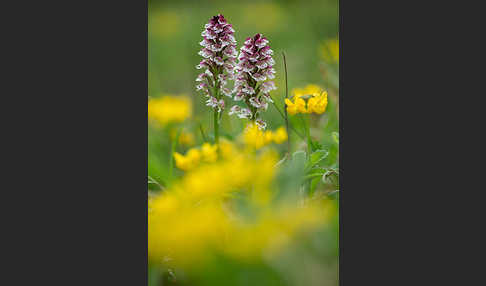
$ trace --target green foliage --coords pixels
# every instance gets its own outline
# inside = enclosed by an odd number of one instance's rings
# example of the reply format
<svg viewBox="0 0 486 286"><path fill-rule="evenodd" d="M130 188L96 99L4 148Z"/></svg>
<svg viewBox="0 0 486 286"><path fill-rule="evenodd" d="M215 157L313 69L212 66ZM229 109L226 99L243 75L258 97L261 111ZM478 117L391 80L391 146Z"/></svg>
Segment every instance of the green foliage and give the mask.
<svg viewBox="0 0 486 286"><path fill-rule="evenodd" d="M326 150L317 150L312 153L311 154L307 163L305 169L308 170L312 168L317 165L317 164L328 156L329 152Z"/></svg>
<svg viewBox="0 0 486 286"><path fill-rule="evenodd" d="M338 144L339 144L339 133L337 132L332 132L332 137L334 141Z"/></svg>

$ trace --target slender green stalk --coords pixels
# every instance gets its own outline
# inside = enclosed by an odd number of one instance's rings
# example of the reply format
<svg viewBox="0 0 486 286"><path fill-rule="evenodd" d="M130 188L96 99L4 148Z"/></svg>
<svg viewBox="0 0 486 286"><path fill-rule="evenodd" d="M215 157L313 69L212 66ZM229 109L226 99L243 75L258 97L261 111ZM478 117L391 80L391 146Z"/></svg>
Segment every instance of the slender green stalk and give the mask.
<svg viewBox="0 0 486 286"><path fill-rule="evenodd" d="M163 191L165 189L164 186L163 186L158 182L150 176L148 176L148 183L156 184L160 189L160 191Z"/></svg>
<svg viewBox="0 0 486 286"><path fill-rule="evenodd" d="M169 180L172 180L173 178L174 160L174 152L175 152L181 131L181 128L178 128L175 138L171 138L170 142L171 148L170 154L169 157Z"/></svg>
<svg viewBox="0 0 486 286"><path fill-rule="evenodd" d="M307 135L308 143L309 157L311 152L312 149L311 148L313 145L311 137L310 129L311 121L311 116L309 113L307 116Z"/></svg>
<svg viewBox="0 0 486 286"><path fill-rule="evenodd" d="M276 110L278 111L282 118L283 119L285 120L285 115L283 113L276 104L274 99L272 97L273 104ZM298 131L289 123L289 128L293 131L302 139L304 139L304 135L302 134ZM287 133L289 134L289 132L287 129Z"/></svg>
<svg viewBox="0 0 486 286"><path fill-rule="evenodd" d="M219 128L218 117L218 113L215 109L214 114L214 132L215 144L219 146Z"/></svg>
<svg viewBox="0 0 486 286"><path fill-rule="evenodd" d="M278 107L274 98L272 98L273 104L275 108L283 119L284 119L286 125L286 129L288 137L288 151L290 154L290 129L296 133L301 139L304 139L304 135L302 134L293 127L289 122L285 101L283 105L284 112L281 111L279 107ZM282 52L284 63L286 90L285 98L288 98L288 87L287 72L286 57L284 52Z"/></svg>
<svg viewBox="0 0 486 286"><path fill-rule="evenodd" d="M311 179L317 177L321 177L325 174L323 173L315 173L317 174L312 174L304 176L303 179L306 180Z"/></svg>
<svg viewBox="0 0 486 286"><path fill-rule="evenodd" d="M307 155L307 160L310 160L311 150L311 142L312 144L310 133L310 116L308 113L307 115L301 114L303 120L304 124L304 129L306 134L307 140ZM309 181L304 184L304 188L306 189L308 194L310 195L311 186L311 182ZM307 118L303 118L304 116Z"/></svg>
<svg viewBox="0 0 486 286"><path fill-rule="evenodd" d="M218 154L219 152L219 113L215 108L214 113L213 121L214 129L214 137L215 143L217 146ZM215 80L214 97L219 100L220 98L218 90L218 84L217 75L215 75Z"/></svg>
<svg viewBox="0 0 486 286"><path fill-rule="evenodd" d="M207 142L208 141L206 136L204 132L202 124L200 122L199 126L202 137L204 142Z"/></svg>
<svg viewBox="0 0 486 286"><path fill-rule="evenodd" d="M286 125L287 137L287 141L288 153L289 155L291 151L290 138L289 126L288 117L285 101L284 102L284 106L283 104L285 116L284 117ZM287 100L288 96L288 87L287 72L286 57L284 52L282 51L283 60L284 62L285 80L286 93L285 97Z"/></svg>
<svg viewBox="0 0 486 286"><path fill-rule="evenodd" d="M312 143L310 133L310 115L307 115L306 118L302 118L306 115L302 114L301 117L303 121L304 125L304 128L307 140L307 155L309 158L311 151L311 145Z"/></svg>

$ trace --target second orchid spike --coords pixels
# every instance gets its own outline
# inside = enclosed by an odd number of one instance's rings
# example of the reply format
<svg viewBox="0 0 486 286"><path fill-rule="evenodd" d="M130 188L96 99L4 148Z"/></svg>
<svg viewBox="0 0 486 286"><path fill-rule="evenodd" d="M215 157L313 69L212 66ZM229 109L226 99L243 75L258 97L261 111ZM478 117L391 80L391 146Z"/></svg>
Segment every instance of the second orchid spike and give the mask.
<svg viewBox="0 0 486 286"><path fill-rule="evenodd" d="M235 68L236 75L235 86L233 91L235 101L244 101L249 108L232 108L231 113L235 114L241 118L247 118L252 120L262 129L266 128L266 123L259 117L260 113L268 108L268 103L272 101L269 92L276 89L275 82L266 80L275 78L275 70L273 67L275 62L272 56L273 52L270 48L268 40L261 34L257 34L251 38L247 38L243 46L241 47L238 59L238 63Z"/></svg>

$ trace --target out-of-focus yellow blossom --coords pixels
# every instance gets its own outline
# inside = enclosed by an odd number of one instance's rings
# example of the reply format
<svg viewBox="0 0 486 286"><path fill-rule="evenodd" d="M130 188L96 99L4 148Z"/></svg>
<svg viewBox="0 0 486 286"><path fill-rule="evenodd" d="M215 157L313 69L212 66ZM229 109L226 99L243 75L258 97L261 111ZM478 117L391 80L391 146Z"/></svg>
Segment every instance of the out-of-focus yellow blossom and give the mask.
<svg viewBox="0 0 486 286"><path fill-rule="evenodd" d="M319 86L314 84L309 84L303 88L296 88L292 89L292 92L293 96L299 98L304 97L310 95L317 94L321 93L323 89Z"/></svg>
<svg viewBox="0 0 486 286"><path fill-rule="evenodd" d="M205 257L211 249L224 242L225 234L229 232L230 225L228 218L220 204L213 202L195 205L193 201L185 201L176 195L170 192L165 192L154 200L151 205L151 209L148 215L148 247L149 259L161 263L171 261L178 265L186 265L189 263L196 263Z"/></svg>
<svg viewBox="0 0 486 286"><path fill-rule="evenodd" d="M189 132L182 130L179 135L179 137L178 144L186 146L193 146L195 142L195 139L193 134ZM171 135L171 139L174 139L177 135L177 131L176 129L172 129L170 135Z"/></svg>
<svg viewBox="0 0 486 286"><path fill-rule="evenodd" d="M331 40L327 40L322 44L320 45L320 49L321 55L325 61L330 62L334 62L338 63L339 61L339 43L338 39L329 39Z"/></svg>
<svg viewBox="0 0 486 286"><path fill-rule="evenodd" d="M200 148L198 147L189 149L185 156L177 152L174 152L174 157L176 161L176 166L180 169L185 171L189 171L193 169L198 166L201 162L212 163L216 162L218 158L218 152L216 144L204 143ZM235 155L235 149L234 144L224 139L220 141L221 154L222 158L228 158Z"/></svg>
<svg viewBox="0 0 486 286"><path fill-rule="evenodd" d="M249 124L245 129L242 135L243 140L246 146L253 147L251 148L259 149L273 142L279 144L283 143L287 138L287 134L285 128L281 127L275 132L268 130L264 131L260 130L256 124Z"/></svg>
<svg viewBox="0 0 486 286"><path fill-rule="evenodd" d="M193 169L199 165L202 155L200 150L196 149L193 148L188 151L185 156L177 152L174 152L174 157L177 168L182 169L180 170L188 171Z"/></svg>
<svg viewBox="0 0 486 286"><path fill-rule="evenodd" d="M235 220L223 203L222 199L231 193L237 191L246 190L252 194L267 189L274 177L276 157L273 153L265 153L257 156L238 151L235 156L212 164L201 165L193 171L188 173L179 181L161 194L150 201L148 224L148 237L149 259L161 262L167 258L173 259L175 264L184 265L188 263L194 263L203 258L212 249L224 247L229 235L234 235L235 226L230 221ZM259 170L259 167L266 167L264 171Z"/></svg>
<svg viewBox="0 0 486 286"><path fill-rule="evenodd" d="M243 139L244 143L248 146L254 147L255 149L259 149L265 145L264 131L260 130L256 124L249 124L245 129L243 133Z"/></svg>
<svg viewBox="0 0 486 286"><path fill-rule="evenodd" d="M300 207L295 204L286 203L280 206L272 208L266 206L259 215L257 220L250 222L239 220L234 222L237 234L231 242L231 245L226 245L225 251L236 258L243 259L250 259L264 255L268 258L275 256L297 239L298 235L315 229L329 222L330 220L337 212L333 204L326 202L321 205L314 203Z"/></svg>
<svg viewBox="0 0 486 286"><path fill-rule="evenodd" d="M224 139L220 139L219 145L220 149L221 156L224 158L229 158L235 155L236 152L234 144L229 141Z"/></svg>
<svg viewBox="0 0 486 286"><path fill-rule="evenodd" d="M275 152L267 152L260 154L246 153L241 150L231 157L211 164L202 165L187 174L178 182L162 193L151 200L148 217L148 242L149 260L161 263L168 263L181 267L189 267L203 263L214 252L222 253L237 259L259 259L263 256L274 257L306 233L325 225L336 212L331 205L309 202L303 204L287 200L271 203L272 192L271 185L275 177L277 157ZM231 195L236 192L248 197L250 206L254 210L251 218L239 212Z"/></svg>
<svg viewBox="0 0 486 286"><path fill-rule="evenodd" d="M269 144L273 142L273 132L269 130L265 130L267 131L263 132L263 140L265 145Z"/></svg>
<svg viewBox="0 0 486 286"><path fill-rule="evenodd" d="M180 183L172 188L188 199L192 199L209 196L219 198L223 197L235 190L250 186L252 190L261 190L267 187L269 183L272 179L275 171L273 166L277 163L277 158L274 153L269 152L262 154L256 158L244 152L239 152L234 156L226 160L219 161L212 164L205 164L201 165L196 169L186 174Z"/></svg>
<svg viewBox="0 0 486 286"><path fill-rule="evenodd" d="M183 177L180 182L153 199L150 204L148 219L148 240L149 260L160 262L167 261L176 266L188 267L202 263L214 251L226 254L237 259L257 259L263 255L267 257L274 257L304 234L325 225L337 213L331 203L318 204L312 202L302 205L298 202L284 201L277 204L270 204L269 199L263 200L254 194L266 190L265 196L271 196L270 186L275 174L275 157L271 152L258 157L247 154L238 156L227 161L203 166ZM247 190L241 194L259 199L252 205L254 214L251 219L239 213L227 195L240 190ZM259 188L260 183L266 186Z"/></svg>
<svg viewBox="0 0 486 286"><path fill-rule="evenodd" d="M174 96L167 95L157 98L153 98L149 99L148 106L148 118L154 121L163 126L167 125L168 123L175 122L181 122L190 117L192 113L192 102L188 97L184 96Z"/></svg>
<svg viewBox="0 0 486 286"><path fill-rule="evenodd" d="M313 113L320 114L326 111L327 103L327 92L322 90L322 88L316 85L311 84L302 89L298 88L292 90L293 96L293 101L286 98L285 101L287 108L287 112L292 115L299 113L306 114Z"/></svg>
<svg viewBox="0 0 486 286"><path fill-rule="evenodd" d="M212 145L208 143L204 143L201 148L201 150L203 157L204 160L209 163L212 163L216 161L218 157L217 150L217 145Z"/></svg>
<svg viewBox="0 0 486 286"><path fill-rule="evenodd" d="M284 142L288 139L288 135L285 128L284 127L280 127L274 132L273 139L276 144L280 144Z"/></svg>

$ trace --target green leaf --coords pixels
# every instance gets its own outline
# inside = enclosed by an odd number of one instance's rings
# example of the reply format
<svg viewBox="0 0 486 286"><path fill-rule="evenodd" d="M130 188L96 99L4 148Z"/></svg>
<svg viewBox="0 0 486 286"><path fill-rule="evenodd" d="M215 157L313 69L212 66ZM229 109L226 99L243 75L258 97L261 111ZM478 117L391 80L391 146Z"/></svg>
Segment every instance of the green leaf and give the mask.
<svg viewBox="0 0 486 286"><path fill-rule="evenodd" d="M323 148L322 144L321 144L317 141L312 141L311 139L310 143L311 141L311 149L312 151L316 151L321 149Z"/></svg>
<svg viewBox="0 0 486 286"><path fill-rule="evenodd" d="M339 190L335 190L330 192L326 195L330 198L334 200L339 199Z"/></svg>
<svg viewBox="0 0 486 286"><path fill-rule="evenodd" d="M275 164L277 165L275 166L281 166L288 161L288 156L286 153L283 158Z"/></svg>
<svg viewBox="0 0 486 286"><path fill-rule="evenodd" d="M296 166L303 166L305 165L306 157L306 152L301 150L297 151L292 154L292 160Z"/></svg>
<svg viewBox="0 0 486 286"><path fill-rule="evenodd" d="M317 186L320 181L321 180L317 177L312 179L311 178L309 190L309 194L311 197L314 193Z"/></svg>
<svg viewBox="0 0 486 286"><path fill-rule="evenodd" d="M308 163L307 161L306 170L312 169L311 168L313 167L328 156L329 152L326 150L317 150L311 154Z"/></svg>
<svg viewBox="0 0 486 286"><path fill-rule="evenodd" d="M334 141L338 144L339 144L339 133L337 132L332 132L332 137Z"/></svg>
<svg viewBox="0 0 486 286"><path fill-rule="evenodd" d="M302 151L296 151L284 161L279 165L279 171L277 175L277 179L275 181L277 184L277 192L275 195L275 200L297 200L299 195L298 191L303 181L302 178L304 175L304 169L306 161L306 152Z"/></svg>

